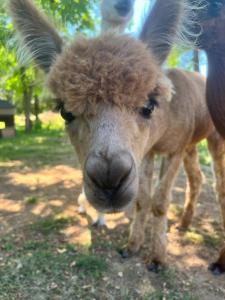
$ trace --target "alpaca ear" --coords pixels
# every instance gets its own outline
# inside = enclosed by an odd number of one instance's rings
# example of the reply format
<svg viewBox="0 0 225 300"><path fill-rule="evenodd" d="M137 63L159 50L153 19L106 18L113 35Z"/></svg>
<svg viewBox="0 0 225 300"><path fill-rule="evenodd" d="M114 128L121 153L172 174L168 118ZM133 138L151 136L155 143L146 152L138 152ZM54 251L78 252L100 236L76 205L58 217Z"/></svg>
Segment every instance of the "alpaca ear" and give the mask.
<svg viewBox="0 0 225 300"><path fill-rule="evenodd" d="M176 94L175 89L175 88L172 82L168 77L164 75L165 76L161 76L163 77L158 78L157 86L155 90L157 96L158 95L164 98L165 101L170 102L175 94Z"/></svg>
<svg viewBox="0 0 225 300"><path fill-rule="evenodd" d="M28 49L32 57L41 69L42 68L45 72L48 72L57 55L61 52L63 43L61 38L52 25L48 21L46 17L42 14L37 9L30 0L9 0L8 4L9 12L13 20L14 25L24 46Z"/></svg>
<svg viewBox="0 0 225 300"><path fill-rule="evenodd" d="M145 43L146 43L160 63L161 64L165 61L170 51L176 37L179 32L183 26L188 16L188 13L191 12L191 8L187 0L157 0L153 8L149 13L144 24L140 35L140 39Z"/></svg>

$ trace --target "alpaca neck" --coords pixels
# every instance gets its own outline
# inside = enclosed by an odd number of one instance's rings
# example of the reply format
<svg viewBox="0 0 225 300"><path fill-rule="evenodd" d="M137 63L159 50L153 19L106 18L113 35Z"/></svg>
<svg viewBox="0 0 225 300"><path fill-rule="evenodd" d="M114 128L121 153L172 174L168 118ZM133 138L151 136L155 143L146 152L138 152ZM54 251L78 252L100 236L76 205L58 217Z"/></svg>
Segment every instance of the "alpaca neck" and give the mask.
<svg viewBox="0 0 225 300"><path fill-rule="evenodd" d="M120 33L124 32L124 31L126 27L126 22L125 24L123 23L117 23L109 22L105 20L102 20L101 29L102 32L111 31L117 32Z"/></svg>

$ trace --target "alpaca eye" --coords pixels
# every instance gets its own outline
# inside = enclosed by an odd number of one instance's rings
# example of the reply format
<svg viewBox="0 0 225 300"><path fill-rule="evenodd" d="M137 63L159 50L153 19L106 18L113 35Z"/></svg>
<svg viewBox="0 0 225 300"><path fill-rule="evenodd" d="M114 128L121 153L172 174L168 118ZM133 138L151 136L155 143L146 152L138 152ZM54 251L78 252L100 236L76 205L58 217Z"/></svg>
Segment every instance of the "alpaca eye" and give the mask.
<svg viewBox="0 0 225 300"><path fill-rule="evenodd" d="M153 112L156 106L157 107L158 107L158 103L154 98L150 98L146 104L140 109L140 114L141 114L143 118L148 119L150 119L151 115Z"/></svg>
<svg viewBox="0 0 225 300"><path fill-rule="evenodd" d="M72 113L68 112L65 111L64 107L62 107L60 111L61 116L66 122L66 124L70 124L71 122L75 120L75 118Z"/></svg>
<svg viewBox="0 0 225 300"><path fill-rule="evenodd" d="M75 118L73 114L69 112L65 111L64 105L62 101L57 99L56 102L58 102L55 109L56 110L60 112L62 118L65 120L66 124L70 124L71 122L75 120Z"/></svg>

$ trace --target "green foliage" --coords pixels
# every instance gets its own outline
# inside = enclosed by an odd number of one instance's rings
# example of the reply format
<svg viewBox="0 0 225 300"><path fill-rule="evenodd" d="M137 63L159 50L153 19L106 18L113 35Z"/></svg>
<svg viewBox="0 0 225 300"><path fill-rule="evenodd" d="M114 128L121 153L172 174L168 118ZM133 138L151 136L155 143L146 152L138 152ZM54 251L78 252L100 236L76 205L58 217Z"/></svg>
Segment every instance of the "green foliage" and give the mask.
<svg viewBox="0 0 225 300"><path fill-rule="evenodd" d="M212 161L211 156L209 154L207 146L207 142L208 141L204 140L202 142L198 144L198 151L199 155L200 163L205 166L210 166Z"/></svg>
<svg viewBox="0 0 225 300"><path fill-rule="evenodd" d="M169 68L174 68L178 66L180 62L180 56L182 52L182 50L180 48L176 47L174 47L169 56L167 60L167 64Z"/></svg>
<svg viewBox="0 0 225 300"><path fill-rule="evenodd" d="M200 232L199 230L193 229L189 229L184 235L181 240L184 245L188 244L201 245L205 244L206 246L211 247L215 247L219 246L222 237L217 234L216 232L212 231L208 232L204 230Z"/></svg>
<svg viewBox="0 0 225 300"><path fill-rule="evenodd" d="M188 48L180 47L177 46L173 48L167 60L167 66L170 68L175 68L177 67L182 68L187 70L192 71L194 70L193 57L193 50L192 50Z"/></svg>
<svg viewBox="0 0 225 300"><path fill-rule="evenodd" d="M91 14L93 6L96 0L92 1L88 0L54 0L50 1L42 0L38 0L37 3L41 4L41 5L47 13L51 13L54 19L59 21L63 24L64 28L70 26L75 25L76 31L83 31L87 29L92 30L94 29L94 21Z"/></svg>
<svg viewBox="0 0 225 300"><path fill-rule="evenodd" d="M26 111L29 118L30 108L27 107L31 105L31 111L33 110L34 102L34 97L37 96L40 101L40 112L47 108L53 108L46 99L50 97L43 89L43 83L44 79L43 74L39 74L36 69L34 69L32 65L28 65L22 68L18 65L15 53L15 44L13 36L13 26L1 2L0 7L0 62L1 66L0 71L0 98L12 101L16 106L17 112L21 113ZM48 16L52 17L57 24L62 35L66 38L74 34L74 30L86 32L91 30L93 31L95 26L95 22L92 12L96 1L86 0L35 0L36 4L45 10Z"/></svg>

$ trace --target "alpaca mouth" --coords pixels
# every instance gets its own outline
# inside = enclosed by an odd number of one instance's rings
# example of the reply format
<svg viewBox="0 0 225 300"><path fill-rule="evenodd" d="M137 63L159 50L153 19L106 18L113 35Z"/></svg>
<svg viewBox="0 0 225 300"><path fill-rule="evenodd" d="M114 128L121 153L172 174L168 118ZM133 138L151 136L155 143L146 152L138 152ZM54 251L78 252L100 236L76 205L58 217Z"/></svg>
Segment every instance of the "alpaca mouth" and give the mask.
<svg viewBox="0 0 225 300"><path fill-rule="evenodd" d="M118 213L124 211L133 201L137 197L138 187L138 179L135 173L131 178L117 190L109 190L99 189L98 187L94 186L87 181L84 182L84 187L87 198L91 205L98 211L106 214L109 213Z"/></svg>
<svg viewBox="0 0 225 300"><path fill-rule="evenodd" d="M130 5L117 4L116 6L115 4L115 9L116 9L118 13L121 17L125 17L130 13L131 7Z"/></svg>

